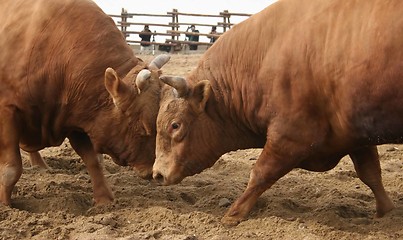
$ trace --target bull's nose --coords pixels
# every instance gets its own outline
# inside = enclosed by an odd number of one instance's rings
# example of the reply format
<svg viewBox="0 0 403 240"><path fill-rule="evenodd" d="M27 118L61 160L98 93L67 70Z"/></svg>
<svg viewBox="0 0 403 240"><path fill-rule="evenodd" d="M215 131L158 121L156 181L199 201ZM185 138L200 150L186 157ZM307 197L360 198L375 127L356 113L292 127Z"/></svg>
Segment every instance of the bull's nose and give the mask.
<svg viewBox="0 0 403 240"><path fill-rule="evenodd" d="M162 184L163 182L164 184L164 177L161 173L157 172L154 172L153 175L153 179Z"/></svg>

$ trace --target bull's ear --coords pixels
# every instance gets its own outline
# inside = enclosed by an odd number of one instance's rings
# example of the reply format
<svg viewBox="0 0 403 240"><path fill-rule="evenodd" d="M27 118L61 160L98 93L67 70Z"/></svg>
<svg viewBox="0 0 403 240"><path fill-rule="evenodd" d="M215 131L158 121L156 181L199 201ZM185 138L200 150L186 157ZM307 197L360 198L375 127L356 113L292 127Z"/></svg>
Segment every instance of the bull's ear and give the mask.
<svg viewBox="0 0 403 240"><path fill-rule="evenodd" d="M129 101L129 95L127 94L130 90L130 88L121 80L113 68L107 68L105 72L105 76L104 83L107 90L113 99L114 104L122 110L126 108Z"/></svg>
<svg viewBox="0 0 403 240"><path fill-rule="evenodd" d="M119 95L119 87L121 80L118 76L114 69L110 68L107 68L105 72L105 78L104 80L105 86L107 90L114 99L118 97Z"/></svg>
<svg viewBox="0 0 403 240"><path fill-rule="evenodd" d="M207 80L202 80L195 85L193 89L193 93L191 99L192 102L197 112L201 112L205 110L206 104L212 92L210 82Z"/></svg>

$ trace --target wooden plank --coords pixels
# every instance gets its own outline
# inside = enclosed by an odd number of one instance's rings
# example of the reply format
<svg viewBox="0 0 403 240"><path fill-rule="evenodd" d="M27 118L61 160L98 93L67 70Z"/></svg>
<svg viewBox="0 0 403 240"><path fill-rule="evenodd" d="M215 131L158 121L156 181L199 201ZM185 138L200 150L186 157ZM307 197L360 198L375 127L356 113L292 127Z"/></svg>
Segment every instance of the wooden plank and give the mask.
<svg viewBox="0 0 403 240"><path fill-rule="evenodd" d="M154 35L169 36L180 36L180 34L174 33L169 33L155 32L151 32L153 33L149 33L149 35ZM121 33L134 34L139 34L143 32L139 31L124 31ZM167 30L170 31L172 30ZM143 33L146 34L148 33Z"/></svg>
<svg viewBox="0 0 403 240"><path fill-rule="evenodd" d="M167 30L168 33L170 33L178 35L178 34L193 35L205 36L212 37L220 37L221 35L220 33L216 34L211 34L199 33L189 32L183 31L179 31Z"/></svg>
<svg viewBox="0 0 403 240"><path fill-rule="evenodd" d="M221 22L216 23L219 25L217 26L232 26L236 24L232 23L229 23Z"/></svg>
<svg viewBox="0 0 403 240"><path fill-rule="evenodd" d="M177 46L177 44L173 43L167 43L151 42L143 41L131 40L127 40L127 42L132 43L140 43L138 44L144 43L148 43L152 45L157 45L172 46Z"/></svg>
<svg viewBox="0 0 403 240"><path fill-rule="evenodd" d="M184 44L202 45L211 45L214 43L207 42L203 42L187 41L178 40L170 39L166 39L167 42L179 43Z"/></svg>
<svg viewBox="0 0 403 240"><path fill-rule="evenodd" d="M220 15L216 15L202 14L187 13L175 12L167 12L167 14L174 15L192 16L203 17L218 17L222 18L224 16Z"/></svg>
<svg viewBox="0 0 403 240"><path fill-rule="evenodd" d="M143 26L146 25L153 26L168 27L172 27L172 25L165 24L149 23L132 22L126 22L118 21L118 24L129 26L132 25L139 25Z"/></svg>
<svg viewBox="0 0 403 240"><path fill-rule="evenodd" d="M231 16L246 16L248 17L252 15L253 14L241 13L236 13L224 12L220 12L220 15Z"/></svg>
<svg viewBox="0 0 403 240"><path fill-rule="evenodd" d="M139 13L129 13L127 14L131 17L136 16L142 16L157 17L171 17L171 15L165 14L155 14Z"/></svg>
<svg viewBox="0 0 403 240"><path fill-rule="evenodd" d="M108 14L108 16L113 17L120 17L118 18L122 17L122 15L118 15Z"/></svg>
<svg viewBox="0 0 403 240"><path fill-rule="evenodd" d="M210 27L217 26L217 24L207 24L191 23L175 23L169 22L170 25L175 26L191 26L189 25L201 26Z"/></svg>
<svg viewBox="0 0 403 240"><path fill-rule="evenodd" d="M203 14L188 13L176 12L167 12L167 14L172 15L179 15L190 16L207 17L216 17L233 16L246 16L248 17L252 15L253 14L242 13L238 13L224 12L220 12L219 15Z"/></svg>
<svg viewBox="0 0 403 240"><path fill-rule="evenodd" d="M132 17L127 15L129 14L118 15L108 14L108 16L113 17L120 18L123 17L130 18Z"/></svg>

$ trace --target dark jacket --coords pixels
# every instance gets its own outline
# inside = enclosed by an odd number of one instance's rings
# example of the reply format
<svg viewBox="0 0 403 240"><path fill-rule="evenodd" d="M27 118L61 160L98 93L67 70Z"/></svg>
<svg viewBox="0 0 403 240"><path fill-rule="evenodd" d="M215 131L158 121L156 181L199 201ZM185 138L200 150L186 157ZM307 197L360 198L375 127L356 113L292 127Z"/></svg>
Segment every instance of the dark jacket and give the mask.
<svg viewBox="0 0 403 240"><path fill-rule="evenodd" d="M151 37L152 33L150 30L143 30L139 35L139 36L141 39L141 41L145 41L150 42ZM148 43L141 43L141 46L149 46L152 44Z"/></svg>
<svg viewBox="0 0 403 240"><path fill-rule="evenodd" d="M198 42L199 40L199 35L186 35L186 37L187 37L189 41L193 41ZM190 51L191 50L197 50L198 46L197 44L189 44ZM199 31L197 30L195 30L191 32L195 33L199 33Z"/></svg>

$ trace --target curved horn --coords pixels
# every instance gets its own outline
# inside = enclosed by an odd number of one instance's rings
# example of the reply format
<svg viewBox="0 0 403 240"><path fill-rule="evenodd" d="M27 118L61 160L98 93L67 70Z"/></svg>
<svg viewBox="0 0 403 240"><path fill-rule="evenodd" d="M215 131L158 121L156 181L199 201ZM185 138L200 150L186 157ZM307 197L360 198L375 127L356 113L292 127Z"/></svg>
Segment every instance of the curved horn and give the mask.
<svg viewBox="0 0 403 240"><path fill-rule="evenodd" d="M150 77L151 76L151 72L147 69L142 69L138 74L136 78L136 84L138 91L139 95L143 89L144 90L148 83L148 81L147 81Z"/></svg>
<svg viewBox="0 0 403 240"><path fill-rule="evenodd" d="M161 54L163 55L160 55L153 59L151 63L149 64L149 68L154 68L159 69L163 66L170 60L170 56L165 54Z"/></svg>
<svg viewBox="0 0 403 240"><path fill-rule="evenodd" d="M170 86L174 88L175 88L178 93L178 97L182 97L186 96L189 91L189 87L188 86L185 78L176 76L161 76L160 79L161 81Z"/></svg>

